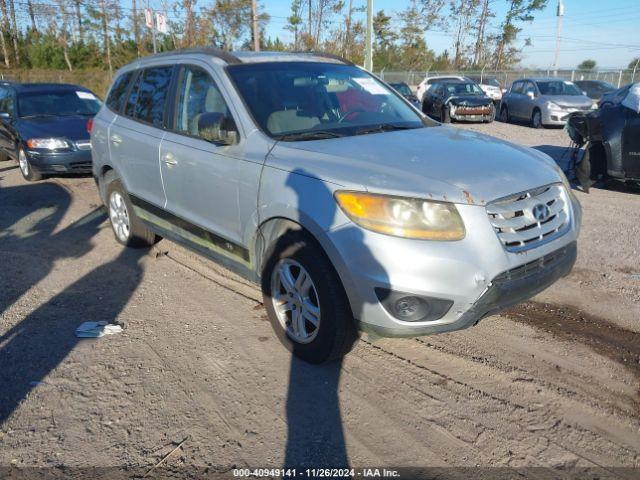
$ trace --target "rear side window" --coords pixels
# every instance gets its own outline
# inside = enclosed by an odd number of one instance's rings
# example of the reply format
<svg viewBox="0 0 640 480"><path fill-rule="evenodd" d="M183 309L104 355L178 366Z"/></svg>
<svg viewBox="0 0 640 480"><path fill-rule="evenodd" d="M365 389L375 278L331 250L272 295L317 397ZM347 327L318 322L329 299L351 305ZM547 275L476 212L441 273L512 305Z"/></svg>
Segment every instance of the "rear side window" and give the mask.
<svg viewBox="0 0 640 480"><path fill-rule="evenodd" d="M132 76L132 72L128 72L119 76L115 81L106 100L107 107L116 112L119 112L124 104L126 91Z"/></svg>
<svg viewBox="0 0 640 480"><path fill-rule="evenodd" d="M125 114L136 119L157 127L162 127L166 101L169 94L169 89L172 75L173 67L167 66L165 67L154 67L143 70L138 76L133 86L125 108Z"/></svg>

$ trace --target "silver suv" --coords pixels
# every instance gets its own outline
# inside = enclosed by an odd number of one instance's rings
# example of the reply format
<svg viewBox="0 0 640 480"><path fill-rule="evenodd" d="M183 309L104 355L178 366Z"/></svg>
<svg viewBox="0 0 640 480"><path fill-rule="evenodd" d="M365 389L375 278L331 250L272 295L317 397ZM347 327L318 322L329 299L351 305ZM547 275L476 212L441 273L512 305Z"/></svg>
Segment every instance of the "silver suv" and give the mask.
<svg viewBox="0 0 640 480"><path fill-rule="evenodd" d="M563 126L571 114L577 112L585 112L596 108L592 100L588 97L572 82L556 78L530 78L514 81L510 89L502 98L500 109L500 121L509 122L513 119L529 121L532 128L541 128L545 126Z"/></svg>
<svg viewBox="0 0 640 480"><path fill-rule="evenodd" d="M339 357L351 349L360 329L384 336L415 336L462 329L499 310L533 296L569 272L575 260L581 210L558 166L542 153L465 130L445 127L427 118L383 82L347 61L319 54L224 52L209 49L165 53L137 60L119 71L92 128L93 168L117 241L128 246L147 246L164 236L199 251L261 285L268 315L278 337L297 355L314 364Z"/></svg>

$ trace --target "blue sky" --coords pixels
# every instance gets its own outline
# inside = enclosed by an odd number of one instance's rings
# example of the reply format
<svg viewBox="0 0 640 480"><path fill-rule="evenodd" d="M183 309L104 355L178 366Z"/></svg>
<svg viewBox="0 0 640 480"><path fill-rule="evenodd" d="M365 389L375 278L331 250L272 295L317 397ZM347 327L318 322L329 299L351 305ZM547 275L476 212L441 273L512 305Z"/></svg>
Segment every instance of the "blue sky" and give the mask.
<svg viewBox="0 0 640 480"><path fill-rule="evenodd" d="M583 60L588 58L596 60L599 67L606 68L626 67L632 58L640 57L640 0L565 0L565 14L563 23L561 51L559 68L574 68ZM525 26L520 38L530 37L534 45L525 49L522 64L528 67L547 68L552 65L555 49L556 13L557 0L549 0L549 4L545 10L537 13L535 21ZM265 9L272 17L267 29L267 35L273 38L278 37L282 40L292 40L292 34L284 29L286 18L290 13L290 0L262 0ZM438 53L451 48L452 38L445 31L425 33L427 45ZM374 0L374 12L383 9L388 14L403 10L409 4L409 0ZM497 16L492 20L492 28L496 28L504 14L506 4L506 0L495 0ZM196 5L199 9L214 2L208 0L199 0ZM354 0L354 6L366 6L366 0ZM152 0L152 5L160 2Z"/></svg>

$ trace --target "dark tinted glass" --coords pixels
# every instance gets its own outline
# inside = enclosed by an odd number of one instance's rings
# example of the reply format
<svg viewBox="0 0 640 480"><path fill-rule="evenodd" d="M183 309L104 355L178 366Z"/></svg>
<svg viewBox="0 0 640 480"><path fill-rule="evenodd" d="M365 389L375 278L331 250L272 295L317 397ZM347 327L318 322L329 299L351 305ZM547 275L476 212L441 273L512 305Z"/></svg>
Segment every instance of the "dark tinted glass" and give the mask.
<svg viewBox="0 0 640 480"><path fill-rule="evenodd" d="M18 104L19 116L23 117L32 116L43 116L95 115L100 108L100 101L93 93L83 90L73 90L62 90L23 92L18 94Z"/></svg>
<svg viewBox="0 0 640 480"><path fill-rule="evenodd" d="M132 117L134 112L137 101L142 76L140 73L136 78L136 79L130 91L130 93L126 103L124 112L126 116Z"/></svg>
<svg viewBox="0 0 640 480"><path fill-rule="evenodd" d="M165 104L169 91L169 86L173 67L157 67L146 69L143 73L135 109L134 112L134 117L158 127L162 126L163 116L165 108Z"/></svg>
<svg viewBox="0 0 640 480"><path fill-rule="evenodd" d="M124 102L127 88L133 72L127 72L117 78L112 87L106 100L106 103L109 108L117 112L119 112Z"/></svg>
<svg viewBox="0 0 640 480"><path fill-rule="evenodd" d="M553 81L541 81L537 82L538 88L542 95L570 95L575 96L582 95L582 93L573 83L566 81L555 80Z"/></svg>

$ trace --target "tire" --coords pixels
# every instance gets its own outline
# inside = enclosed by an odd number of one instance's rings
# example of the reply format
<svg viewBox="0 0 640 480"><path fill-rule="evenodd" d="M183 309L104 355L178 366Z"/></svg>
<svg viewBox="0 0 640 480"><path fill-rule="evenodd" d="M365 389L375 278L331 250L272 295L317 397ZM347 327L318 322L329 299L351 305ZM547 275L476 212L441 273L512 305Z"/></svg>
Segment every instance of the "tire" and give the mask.
<svg viewBox="0 0 640 480"><path fill-rule="evenodd" d="M531 128L538 129L545 127L542 123L541 111L537 108L533 110L533 111L530 124Z"/></svg>
<svg viewBox="0 0 640 480"><path fill-rule="evenodd" d="M340 279L327 256L319 245L310 235L297 231L287 231L276 243L268 255L262 274L262 284L263 300L270 322L277 336L284 346L296 356L311 364L319 364L342 358L350 351L358 337L349 303ZM302 328L295 327L296 312L306 311L308 315L302 317ZM301 280L304 272L309 278L311 283ZM286 275L290 282L283 281ZM311 322L312 317L317 323Z"/></svg>
<svg viewBox="0 0 640 480"><path fill-rule="evenodd" d="M18 151L18 160L21 173L23 177L26 181L32 182L41 180L43 177L41 173L36 170L34 170L29 161L24 149L20 148Z"/></svg>
<svg viewBox="0 0 640 480"><path fill-rule="evenodd" d="M142 222L136 215L128 195L122 185L121 181L114 175L108 175L104 180L108 182L106 185L106 205L111 226L115 237L118 242L125 246L135 248L143 248L148 247L156 243L160 238L146 226Z"/></svg>
<svg viewBox="0 0 640 480"><path fill-rule="evenodd" d="M441 122L444 123L451 123L451 119L450 110L448 106L443 106L441 112Z"/></svg>
<svg viewBox="0 0 640 480"><path fill-rule="evenodd" d="M504 123L509 123L511 122L511 118L509 113L508 108L505 104L501 107L500 114L500 121Z"/></svg>

